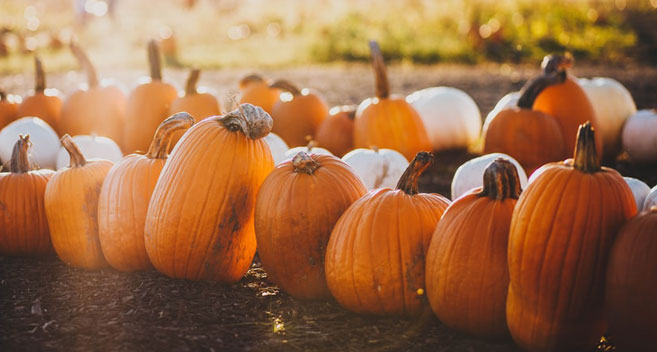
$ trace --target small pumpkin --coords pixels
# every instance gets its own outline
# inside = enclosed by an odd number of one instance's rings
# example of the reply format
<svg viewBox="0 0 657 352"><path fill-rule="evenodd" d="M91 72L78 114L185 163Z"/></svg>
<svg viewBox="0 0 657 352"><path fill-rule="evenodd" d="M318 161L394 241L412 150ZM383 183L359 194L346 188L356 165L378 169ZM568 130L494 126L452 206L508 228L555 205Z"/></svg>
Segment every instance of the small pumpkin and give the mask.
<svg viewBox="0 0 657 352"><path fill-rule="evenodd" d="M122 271L149 270L152 266L145 249L144 230L147 211L151 196L162 169L168 157L167 151L174 132L186 129L193 125L194 120L188 113L178 113L163 121L156 132L148 151L145 155L137 154L131 154L124 157L114 165L107 175L101 189L98 202L99 239L104 256L110 265L116 269Z"/></svg>
<svg viewBox="0 0 657 352"><path fill-rule="evenodd" d="M75 143L69 135L64 135L61 140L62 144L70 154L70 167L59 170L54 174L48 183L45 193L45 207L53 246L60 259L71 266L92 269L107 267L107 263L102 253L98 236L98 198L103 181L113 164L106 160L93 160L87 161Z"/></svg>
<svg viewBox="0 0 657 352"><path fill-rule="evenodd" d="M483 125L483 129L484 131L488 129L488 126L492 120L497 114L503 110L508 109L512 109L517 107L517 103L520 97L521 91L515 91L506 94L499 100L491 111L487 115Z"/></svg>
<svg viewBox="0 0 657 352"><path fill-rule="evenodd" d="M249 103L262 108L268 113L272 115L274 105L279 99L281 93L281 89L271 86L269 81L264 79L261 75L254 74L244 77L239 83L240 97L239 104Z"/></svg>
<svg viewBox="0 0 657 352"><path fill-rule="evenodd" d="M79 135L71 137L78 147L86 159L103 159L108 160L114 163L120 160L123 156L119 146L112 140L110 138L98 136ZM58 149L56 165L57 170L67 167L70 163L69 153L64 146L63 146Z"/></svg>
<svg viewBox="0 0 657 352"><path fill-rule="evenodd" d="M349 164L364 183L368 190L387 187L394 188L409 165L408 160L400 153L391 149L379 149L375 147L371 149L358 148L345 155L342 159L345 163Z"/></svg>
<svg viewBox="0 0 657 352"><path fill-rule="evenodd" d="M20 135L14 146L12 155L7 172L0 173L0 232L0 255L38 255L51 254L53 250L50 239L50 233L46 216L44 202L44 197L46 186L54 171L46 169L35 169L29 158L29 149L31 144L29 135Z"/></svg>
<svg viewBox="0 0 657 352"><path fill-rule="evenodd" d="M421 118L415 109L402 97L391 96L383 57L376 41L370 41L370 48L376 81L376 97L364 100L359 106L356 113L354 128L354 147L359 148L367 148L374 145L378 147L397 150L408 159L412 159L418 151L431 150L432 146Z"/></svg>
<svg viewBox="0 0 657 352"><path fill-rule="evenodd" d="M17 117L18 106L22 100L20 97L13 95L8 95L4 90L0 89L0 129L4 128L8 124L14 121Z"/></svg>
<svg viewBox="0 0 657 352"><path fill-rule="evenodd" d="M639 210L650 210L653 206L657 206L657 185L650 190L644 201L644 203L641 209Z"/></svg>
<svg viewBox="0 0 657 352"><path fill-rule="evenodd" d="M16 118L27 117L37 117L42 119L53 128L56 132L60 133L59 125L62 103L59 91L55 89L51 88L46 89L46 78L42 63L39 57L34 56L35 66L35 87L33 95L24 98L16 113ZM37 139L33 135L33 140Z"/></svg>
<svg viewBox="0 0 657 352"><path fill-rule="evenodd" d="M623 177L626 182L632 191L633 197L637 206L637 211L641 212L640 211L644 209L643 205L644 205L646 199L651 190L647 184L642 181L635 178L629 177Z"/></svg>
<svg viewBox="0 0 657 352"><path fill-rule="evenodd" d="M258 254L269 279L282 289L294 297L302 299L321 299L330 297L324 273L324 258L327 244L335 223L347 208L368 191L350 167L339 159L331 155L311 154L301 151L291 158L278 165L267 177L260 188L257 197L255 211L255 230L258 247Z"/></svg>
<svg viewBox="0 0 657 352"><path fill-rule="evenodd" d="M283 90L278 101L273 106L271 115L274 121L274 126L272 131L284 139L287 144L292 147L305 145L307 136L314 137L318 128L327 116L329 111L324 99L319 94L312 92L306 88L299 90L296 86L289 82L284 80L280 80L273 83L271 86Z"/></svg>
<svg viewBox="0 0 657 352"><path fill-rule="evenodd" d="M327 284L332 294L340 305L354 312L381 315L417 315L427 308L424 294L425 284L425 258L432 234L449 201L440 195L418 193L417 179L433 160L432 153L419 152L400 179L396 189L384 188L371 191L352 204L339 219L331 234L326 252L325 263Z"/></svg>
<svg viewBox="0 0 657 352"><path fill-rule="evenodd" d="M527 177L520 163L510 156L502 153L491 153L469 160L458 167L453 177L451 184L451 199L455 200L471 190L483 186L482 182L486 167L496 159L501 158L508 160L513 163L517 170L522 190L527 186L528 182Z"/></svg>
<svg viewBox="0 0 657 352"><path fill-rule="evenodd" d="M25 117L14 121L3 128L0 132L0 159L6 162L11 159L13 147L21 134L31 136L31 142L32 146L31 151L32 160L39 168L56 169L56 164L57 154L60 144L57 134L49 125L40 118L32 117Z"/></svg>
<svg viewBox="0 0 657 352"><path fill-rule="evenodd" d="M645 110L640 110L635 114L628 118L624 126L622 133L622 140L623 148L628 154L631 160L641 163L657 163L657 109Z"/></svg>
<svg viewBox="0 0 657 352"><path fill-rule="evenodd" d="M286 159L286 152L290 149L287 145L284 140L274 133L270 133L264 138L268 145L271 153L274 160L275 166Z"/></svg>
<svg viewBox="0 0 657 352"><path fill-rule="evenodd" d="M353 149L353 131L356 106L350 105L348 106L342 106L334 107L329 110L329 115L319 127L317 132L316 139L318 145L324 147L340 158Z"/></svg>
<svg viewBox="0 0 657 352"><path fill-rule="evenodd" d="M326 155L334 155L330 151L324 148L317 147L317 143L308 136L307 138L308 142L307 142L306 146L301 146L288 149L285 153L284 159L290 159L302 151L309 153L319 154Z"/></svg>

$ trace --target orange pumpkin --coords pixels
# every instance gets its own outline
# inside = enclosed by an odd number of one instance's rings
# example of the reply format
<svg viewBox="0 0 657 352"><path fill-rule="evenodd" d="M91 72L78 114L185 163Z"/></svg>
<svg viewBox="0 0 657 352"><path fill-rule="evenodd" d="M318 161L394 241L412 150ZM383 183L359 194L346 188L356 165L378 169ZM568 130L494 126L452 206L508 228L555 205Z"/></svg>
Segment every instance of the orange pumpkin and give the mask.
<svg viewBox="0 0 657 352"><path fill-rule="evenodd" d="M0 172L0 225L0 255L40 255L52 253L53 249L50 240L50 234L44 206L44 195L48 181L55 172L47 169L35 170L29 160L28 155L31 143L28 136L20 135L14 146L8 172Z"/></svg>
<svg viewBox="0 0 657 352"><path fill-rule="evenodd" d="M271 87L279 88L287 92L281 93L280 98L273 106L271 115L274 121L274 125L272 132L278 135L291 147L301 146L306 144L306 137L310 136L314 137L317 130L328 114L328 108L322 97L306 88L300 90L288 81L280 80L271 84Z"/></svg>
<svg viewBox="0 0 657 352"><path fill-rule="evenodd" d="M330 297L324 273L324 256L331 231L341 215L351 204L368 191L350 167L339 159L333 156L300 152L292 158L278 165L265 180L258 193L255 211L255 227L258 246L258 254L270 280L294 297L302 299L320 299Z"/></svg>
<svg viewBox="0 0 657 352"><path fill-rule="evenodd" d="M355 312L382 315L417 315L427 306L424 294L425 282L425 258L433 232L450 201L440 195L418 193L417 180L420 175L431 163L433 156L426 152L419 152L400 179L396 189L385 188L372 190L350 206L339 219L332 232L326 252L325 265L327 284L333 296L344 307Z"/></svg>
<svg viewBox="0 0 657 352"><path fill-rule="evenodd" d="M110 265L116 269L122 271L147 270L153 268L146 252L144 240L144 230L146 215L153 190L168 156L167 151L174 132L188 128L194 123L194 119L187 113L179 113L168 118L159 126L149 149L145 155L131 154L124 157L113 166L106 177L100 192L98 203L99 239L104 256Z"/></svg>
<svg viewBox="0 0 657 352"><path fill-rule="evenodd" d="M318 145L327 149L337 156L341 157L354 148L353 134L356 106L341 106L332 108L329 112L329 115L319 127L316 134L316 140Z"/></svg>
<svg viewBox="0 0 657 352"><path fill-rule="evenodd" d="M5 128L3 127L12 122L16 119L19 103L14 96L8 96L4 90L0 89L0 129Z"/></svg>
<svg viewBox="0 0 657 352"><path fill-rule="evenodd" d="M631 191L622 177L615 170L601 167L596 151L594 132L589 122L580 128L574 158L564 162L547 164L540 169L540 173L522 194L514 211L510 232L508 255L510 282L507 300L507 321L512 337L522 348L533 351L564 351L593 349L605 331L605 322L602 309L606 264L613 241L621 226L638 212Z"/></svg>
<svg viewBox="0 0 657 352"><path fill-rule="evenodd" d="M444 213L433 235L427 256L426 277L426 293L432 308L438 318L447 326L476 335L487 337L502 337L509 334L506 325L506 298L509 280L507 264L507 251L509 231L513 210L521 191L520 182L516 168L510 161L500 158L491 163L485 170L483 188L473 190L453 202Z"/></svg>
<svg viewBox="0 0 657 352"><path fill-rule="evenodd" d="M61 133L59 129L59 124L62 102L59 96L59 92L55 89L46 89L46 78L42 63L39 57L35 56L35 90L34 95L24 98L16 113L16 119L23 117L39 117L51 126L56 132Z"/></svg>
<svg viewBox="0 0 657 352"><path fill-rule="evenodd" d="M371 40L370 46L376 81L376 97L364 100L358 107L355 118L354 131L354 147L359 148L368 148L372 146L397 150L408 159L413 158L417 152L424 150L431 150L432 146L430 142L422 120L414 108L402 97L390 96L390 90L382 54L377 43Z"/></svg>
<svg viewBox="0 0 657 352"><path fill-rule="evenodd" d="M126 110L126 120L124 126L124 142L122 146L123 153L132 153L136 151L145 151L149 146L152 137L160 123L167 117L170 106L177 97L177 91L172 85L162 81L160 55L157 43L152 39L148 45L148 52L151 74L151 81L137 86L129 95Z"/></svg>
<svg viewBox="0 0 657 352"><path fill-rule="evenodd" d="M151 262L157 270L171 277L198 280L206 279L227 282L237 282L250 266L256 250L256 241L254 227L254 210L257 191L274 164L267 142L262 138L269 133L273 122L270 116L262 109L249 104L243 104L238 109L223 116L211 117L197 123L187 131L174 149L163 169L152 195L145 226L146 249Z"/></svg>
<svg viewBox="0 0 657 352"><path fill-rule="evenodd" d="M239 83L239 87L241 95L239 102L240 104L249 103L263 108L267 113L272 114L274 105L279 99L281 90L275 87L271 87L269 82L262 77L256 74L245 76Z"/></svg>

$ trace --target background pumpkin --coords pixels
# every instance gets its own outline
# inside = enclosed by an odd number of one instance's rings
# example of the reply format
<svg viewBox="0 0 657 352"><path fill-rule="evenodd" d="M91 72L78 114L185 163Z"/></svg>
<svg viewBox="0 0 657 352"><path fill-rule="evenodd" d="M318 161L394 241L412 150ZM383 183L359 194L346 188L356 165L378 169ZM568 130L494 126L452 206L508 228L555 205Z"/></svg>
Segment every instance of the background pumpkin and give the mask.
<svg viewBox="0 0 657 352"><path fill-rule="evenodd" d="M341 157L353 149L353 131L356 106L352 105L348 106L341 106L330 108L328 117L322 122L317 131L316 138L318 145L327 149L336 156Z"/></svg>
<svg viewBox="0 0 657 352"><path fill-rule="evenodd" d="M46 89L46 78L42 63L38 56L34 56L35 66L35 87L33 95L24 98L16 113L16 118L27 117L39 117L51 126L56 132L60 133L59 124L62 102L59 96L61 94L55 89Z"/></svg>
<svg viewBox="0 0 657 352"><path fill-rule="evenodd" d="M483 125L483 130L487 130L488 126L493 118L501 111L507 109L511 109L517 107L517 103L520 97L520 91L515 91L506 94L499 100L491 111L487 115Z"/></svg>
<svg viewBox="0 0 657 352"><path fill-rule="evenodd" d="M471 190L483 186L482 182L485 170L488 165L496 159L501 158L508 160L516 166L522 190L526 187L528 183L527 177L520 163L510 156L502 153L491 153L467 161L457 168L451 183L451 194L452 200L455 200Z"/></svg>
<svg viewBox="0 0 657 352"><path fill-rule="evenodd" d="M277 135L273 133L269 133L264 139L268 144L271 153L274 160L275 165L277 165L281 162L286 159L286 152L290 149L287 145L284 140Z"/></svg>
<svg viewBox="0 0 657 352"><path fill-rule="evenodd" d="M632 192L635 202L637 206L637 211L640 212L643 208L643 206L647 197L650 192L650 188L647 184L642 181L635 178L629 177L623 177Z"/></svg>
<svg viewBox="0 0 657 352"><path fill-rule="evenodd" d="M269 114L273 114L273 107L278 100L281 93L281 89L270 86L270 82L261 76L256 74L252 74L245 77L239 82L240 96L239 104L249 103L262 108Z"/></svg>
<svg viewBox="0 0 657 352"><path fill-rule="evenodd" d="M623 147L633 161L639 163L653 163L657 162L657 109L647 110L640 110L629 118L626 122L622 132L622 141Z"/></svg>
<svg viewBox="0 0 657 352"><path fill-rule="evenodd" d="M370 149L359 148L352 151L345 155L342 159L345 163L349 164L364 183L368 190L387 187L392 189L397 183L409 164L408 160L400 153L391 149L380 149L376 148Z"/></svg>
<svg viewBox="0 0 657 352"><path fill-rule="evenodd" d="M56 165L57 154L60 144L57 134L48 124L39 118L33 117L25 117L17 120L4 127L0 132L0 159L6 162L10 160L13 148L20 135L30 135L32 147L31 152L32 162L36 164L39 168L55 169Z"/></svg>
<svg viewBox="0 0 657 352"><path fill-rule="evenodd" d="M654 206L657 206L657 186L656 186L651 189L649 193L646 197L643 205L642 210L648 210Z"/></svg>
<svg viewBox="0 0 657 352"><path fill-rule="evenodd" d="M273 83L271 86L285 91L285 93L281 93L280 98L273 106L271 115L274 121L274 126L272 131L284 139L287 144L292 147L305 145L307 136L314 137L317 130L328 114L328 108L323 98L319 95L306 88L299 90L296 86L289 82L284 80L280 80Z"/></svg>
<svg viewBox="0 0 657 352"><path fill-rule="evenodd" d="M120 160L123 156L119 146L112 140L106 137L96 136L81 135L71 137L82 153L85 159L103 159L108 160L114 163ZM56 165L57 170L67 167L70 163L70 159L69 154L66 148L63 146L58 149Z"/></svg>
<svg viewBox="0 0 657 352"><path fill-rule="evenodd" d="M307 146L300 146L288 149L285 153L284 159L291 159L300 152L302 152L326 155L334 155L330 151L322 147L318 147L316 141L312 140L308 140Z"/></svg>
<svg viewBox="0 0 657 352"><path fill-rule="evenodd" d="M4 90L0 89L0 129L4 128L8 124L17 118L18 105L19 106L21 100L19 97L12 95L8 95Z"/></svg>

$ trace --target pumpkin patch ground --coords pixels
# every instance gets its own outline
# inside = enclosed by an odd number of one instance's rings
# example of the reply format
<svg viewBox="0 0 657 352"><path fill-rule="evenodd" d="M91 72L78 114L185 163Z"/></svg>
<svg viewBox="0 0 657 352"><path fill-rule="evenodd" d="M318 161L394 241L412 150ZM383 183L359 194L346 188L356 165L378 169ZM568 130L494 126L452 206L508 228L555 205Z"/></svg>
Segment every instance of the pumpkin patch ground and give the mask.
<svg viewBox="0 0 657 352"><path fill-rule="evenodd" d="M92 271L70 267L54 256L42 258L0 257L0 350L123 350L230 351L234 350L277 351L311 350L370 351L519 351L511 340L482 340L449 329L435 318L428 307L425 314L412 318L369 317L349 312L333 300L308 302L292 298L269 281L257 255L246 275L239 282L228 284L206 281L191 281L171 279L155 271L124 273L108 268ZM484 65L476 67L451 65L407 67L393 66L388 67L388 76L397 93L406 94L429 86L449 86L467 91L477 103L482 115L486 115L506 93L520 89L525 82L539 72L537 67ZM258 73L273 80L284 78L304 87L310 87L322 94L329 106L356 104L371 95L374 82L370 67L365 64L272 70ZM622 68L578 66L571 71L577 77L606 76L618 80L632 93L638 109L657 108L657 68L633 67ZM465 151L450 150L436 153L436 161L419 180L420 192L437 192L449 198L451 178L459 165L475 156ZM252 72L241 69L204 72L200 83L217 91L221 106L232 107L231 98L237 91L237 81ZM622 155L615 161L603 163L617 169L622 175L640 179L652 187L657 184L657 165L632 164ZM32 86L30 74L0 76L0 86L16 94L26 94ZM48 75L49 84L65 92L72 92L83 77L81 73L53 74ZM140 72L136 71L102 72L129 86ZM188 71L165 71L163 75L178 87L183 87ZM608 345L602 344L597 351L611 350Z"/></svg>

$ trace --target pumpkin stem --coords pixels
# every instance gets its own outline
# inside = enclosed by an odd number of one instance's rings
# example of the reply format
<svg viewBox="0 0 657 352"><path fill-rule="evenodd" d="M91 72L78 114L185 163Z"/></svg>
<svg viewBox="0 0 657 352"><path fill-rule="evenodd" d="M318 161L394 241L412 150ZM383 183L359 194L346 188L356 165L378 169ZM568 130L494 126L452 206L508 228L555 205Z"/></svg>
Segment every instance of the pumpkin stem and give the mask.
<svg viewBox="0 0 657 352"><path fill-rule="evenodd" d="M35 55L34 59L35 65L35 93L43 93L46 87L46 83L45 74L42 63L39 57Z"/></svg>
<svg viewBox="0 0 657 352"><path fill-rule="evenodd" d="M173 135L176 131L190 128L195 122L193 117L186 112L181 112L170 116L159 125L156 131L153 139L146 154L147 159L166 159L168 155L169 146Z"/></svg>
<svg viewBox="0 0 657 352"><path fill-rule="evenodd" d="M270 85L270 88L278 88L290 93L294 96L301 95L301 91L295 85L290 82L286 80L278 80L276 81Z"/></svg>
<svg viewBox="0 0 657 352"><path fill-rule="evenodd" d="M19 139L14 145L10 162L9 169L10 173L26 173L32 170L32 166L29 161L29 155L28 151L32 144L30 140L29 134L25 135L20 134Z"/></svg>
<svg viewBox="0 0 657 352"><path fill-rule="evenodd" d="M240 131L249 138L254 139L264 138L271 130L273 125L273 120L270 115L261 108L248 103L244 104L238 105L237 109L228 113L222 117L219 117L217 121L230 131L234 132L239 130Z"/></svg>
<svg viewBox="0 0 657 352"><path fill-rule="evenodd" d="M317 142L312 139L314 138L310 135L308 135L304 138L307 142L306 146L307 148L308 153L309 153L313 150L311 149L317 146Z"/></svg>
<svg viewBox="0 0 657 352"><path fill-rule="evenodd" d="M479 197L488 197L494 200L503 200L509 198L518 199L521 191L520 181L516 167L510 161L503 158L498 158L489 164L485 170L483 178L483 189L476 195Z"/></svg>
<svg viewBox="0 0 657 352"><path fill-rule="evenodd" d="M239 87L240 89L244 89L248 84L255 82L260 82L265 81L263 77L257 74L251 74L242 78L239 83Z"/></svg>
<svg viewBox="0 0 657 352"><path fill-rule="evenodd" d="M376 86L376 96L383 99L388 98L390 94L390 90L389 83L387 77L386 69L382 53L381 54L380 48L377 42L372 39L369 43L372 61L373 69L374 67Z"/></svg>
<svg viewBox="0 0 657 352"><path fill-rule="evenodd" d="M574 152L573 163L574 168L585 173L594 173L600 171L601 169L600 161L596 153L595 136L595 131L589 120L586 123L579 126L575 148Z"/></svg>
<svg viewBox="0 0 657 352"><path fill-rule="evenodd" d="M419 193L417 182L420 175L430 166L434 159L434 154L424 151L420 152L418 152L399 180L396 189L399 189L409 195L414 195Z"/></svg>
<svg viewBox="0 0 657 352"><path fill-rule="evenodd" d="M70 49L81 67L85 71L87 75L89 88L93 88L98 86L99 84L97 73L92 63L84 50L73 41L71 41L70 45Z"/></svg>
<svg viewBox="0 0 657 352"><path fill-rule="evenodd" d="M162 74L160 52L159 47L157 43L153 38L148 43L148 57L150 69L150 76L153 81L162 80Z"/></svg>
<svg viewBox="0 0 657 352"><path fill-rule="evenodd" d="M314 171L320 167L320 163L316 161L308 154L306 152L300 151L293 157L292 162L294 169L293 171L299 173L305 173L311 175L315 172Z"/></svg>
<svg viewBox="0 0 657 352"><path fill-rule="evenodd" d="M7 100L7 95L5 91L1 89L0 90L0 101L4 101Z"/></svg>
<svg viewBox="0 0 657 352"><path fill-rule="evenodd" d="M191 95L197 94L197 83L199 79L200 75L200 70L198 69L192 69L187 79L186 83L185 94L186 96Z"/></svg>
<svg viewBox="0 0 657 352"><path fill-rule="evenodd" d="M574 57L569 53L567 52L563 55L552 54L545 56L541 64L541 69L542 67L544 73L564 72L568 69L572 67L574 63Z"/></svg>
<svg viewBox="0 0 657 352"><path fill-rule="evenodd" d="M520 92L520 97L517 102L517 106L522 109L532 109L535 100L542 91L549 86L559 84L565 82L567 75L565 70L563 71L545 72L537 77L528 81L523 87Z"/></svg>
<svg viewBox="0 0 657 352"><path fill-rule="evenodd" d="M85 166L87 162L85 158L76 143L72 139L70 135L66 134L60 139L61 143L66 150L69 154L70 158L70 167L81 167Z"/></svg>

